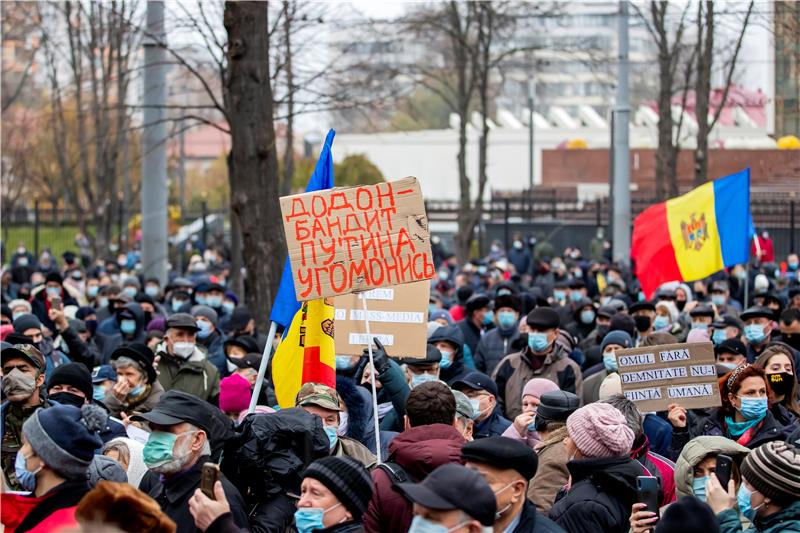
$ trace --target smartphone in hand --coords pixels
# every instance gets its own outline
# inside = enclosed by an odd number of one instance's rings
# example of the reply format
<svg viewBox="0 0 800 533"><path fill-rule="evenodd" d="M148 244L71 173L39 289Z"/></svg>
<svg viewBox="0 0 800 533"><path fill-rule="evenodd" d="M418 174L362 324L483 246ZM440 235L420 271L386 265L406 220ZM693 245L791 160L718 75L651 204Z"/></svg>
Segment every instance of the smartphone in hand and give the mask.
<svg viewBox="0 0 800 533"><path fill-rule="evenodd" d="M723 489L727 492L728 488L728 483L731 478L732 458L729 456L722 454L718 454L716 460L715 475L719 481Z"/></svg>
<svg viewBox="0 0 800 533"><path fill-rule="evenodd" d="M220 470L218 464L207 462L203 464L200 488L203 493L208 497L215 500L214 491L214 485L220 478Z"/></svg>
<svg viewBox="0 0 800 533"><path fill-rule="evenodd" d="M637 489L637 502L647 505L646 511L654 513L659 517L659 479L653 476L638 476L636 485Z"/></svg>

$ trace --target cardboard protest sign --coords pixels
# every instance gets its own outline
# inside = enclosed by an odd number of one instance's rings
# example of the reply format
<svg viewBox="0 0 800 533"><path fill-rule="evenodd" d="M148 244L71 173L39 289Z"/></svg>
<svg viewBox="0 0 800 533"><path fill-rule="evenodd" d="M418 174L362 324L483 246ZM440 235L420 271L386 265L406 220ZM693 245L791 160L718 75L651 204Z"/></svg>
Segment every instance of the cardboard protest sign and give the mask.
<svg viewBox="0 0 800 533"><path fill-rule="evenodd" d="M688 409L720 406L721 402L712 343L684 343L625 349L616 352L617 361L623 394L637 405L642 412L666 411L668 404L677 403Z"/></svg>
<svg viewBox="0 0 800 533"><path fill-rule="evenodd" d="M335 346L337 355L360 355L373 337L377 337L385 347L388 354L393 357L414 358L424 358L426 353L428 310L430 282L426 280L398 286L380 288L360 293L354 293L334 298L335 316ZM366 298L371 335L367 336L366 331L362 298Z"/></svg>
<svg viewBox="0 0 800 533"><path fill-rule="evenodd" d="M428 222L419 184L416 178L408 177L400 180L372 185L324 190L289 196L280 199L283 222L297 299L302 301L403 284L432 278L435 273L431 252Z"/></svg>

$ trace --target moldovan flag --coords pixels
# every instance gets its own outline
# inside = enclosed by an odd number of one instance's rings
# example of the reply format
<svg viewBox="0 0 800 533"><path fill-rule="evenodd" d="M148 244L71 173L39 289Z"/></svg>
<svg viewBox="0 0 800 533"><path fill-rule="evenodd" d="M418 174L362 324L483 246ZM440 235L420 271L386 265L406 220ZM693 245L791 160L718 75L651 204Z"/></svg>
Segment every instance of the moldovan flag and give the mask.
<svg viewBox="0 0 800 533"><path fill-rule="evenodd" d="M294 407L297 393L303 384L309 382L324 384L336 388L335 371L334 310L331 299L304 301L295 315L288 330L277 349L272 362L272 377L277 399L281 408Z"/></svg>
<svg viewBox="0 0 800 533"><path fill-rule="evenodd" d="M649 207L635 219L632 240L631 257L635 262L636 275L640 280L643 291L649 298L661 283L673 281L692 281L704 278L726 267L748 262L749 256L749 242L754 230L750 210L749 186L750 182L749 168L734 174L706 183L679 197Z"/></svg>

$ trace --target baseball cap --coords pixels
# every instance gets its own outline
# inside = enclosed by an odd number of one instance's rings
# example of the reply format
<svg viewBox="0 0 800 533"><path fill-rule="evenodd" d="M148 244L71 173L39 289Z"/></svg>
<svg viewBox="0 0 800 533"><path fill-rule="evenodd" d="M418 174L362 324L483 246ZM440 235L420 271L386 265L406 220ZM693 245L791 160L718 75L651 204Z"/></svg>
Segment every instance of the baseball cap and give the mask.
<svg viewBox="0 0 800 533"><path fill-rule="evenodd" d="M328 386L317 383L306 383L301 388L297 395L296 404L297 407L308 405L315 405L322 408L337 411L342 411L341 402L340 398L336 390Z"/></svg>
<svg viewBox="0 0 800 533"><path fill-rule="evenodd" d="M498 391L497 386L493 380L488 376L478 371L469 371L466 375L452 383L451 387L456 390L462 390L466 388L473 390L480 390L488 392L495 396L498 396Z"/></svg>
<svg viewBox="0 0 800 533"><path fill-rule="evenodd" d="M16 344L11 347L3 349L0 353L0 364L10 359L19 358L27 361L33 365L38 370L42 370L45 366L45 361L43 356L39 350L30 344Z"/></svg>
<svg viewBox="0 0 800 533"><path fill-rule="evenodd" d="M239 368L249 368L259 370L262 359L262 354L252 352L247 354L240 358L230 357L226 359Z"/></svg>
<svg viewBox="0 0 800 533"><path fill-rule="evenodd" d="M100 383L107 380L116 381L117 377L116 373L111 365L107 364L94 367L92 374L92 384Z"/></svg>

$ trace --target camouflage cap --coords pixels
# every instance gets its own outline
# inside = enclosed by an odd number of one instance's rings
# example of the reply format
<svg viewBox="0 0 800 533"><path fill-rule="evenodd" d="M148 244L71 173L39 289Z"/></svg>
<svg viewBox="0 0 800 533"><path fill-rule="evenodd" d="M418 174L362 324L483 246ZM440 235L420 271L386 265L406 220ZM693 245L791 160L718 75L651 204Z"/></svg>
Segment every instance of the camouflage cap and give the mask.
<svg viewBox="0 0 800 533"><path fill-rule="evenodd" d="M317 383L306 383L301 388L297 395L296 404L297 407L308 405L314 405L326 409L337 411L343 411L340 398L336 390L328 386Z"/></svg>
<svg viewBox="0 0 800 533"><path fill-rule="evenodd" d="M463 392L451 389L456 401L456 414L463 417L471 419L475 418L474 417L474 412L469 398Z"/></svg>
<svg viewBox="0 0 800 533"><path fill-rule="evenodd" d="M45 369L45 360L43 355L37 348L30 344L16 344L9 348L3 349L0 353L0 359L4 362L7 360L15 358L21 358L27 360L39 370Z"/></svg>

